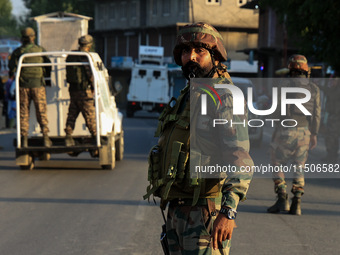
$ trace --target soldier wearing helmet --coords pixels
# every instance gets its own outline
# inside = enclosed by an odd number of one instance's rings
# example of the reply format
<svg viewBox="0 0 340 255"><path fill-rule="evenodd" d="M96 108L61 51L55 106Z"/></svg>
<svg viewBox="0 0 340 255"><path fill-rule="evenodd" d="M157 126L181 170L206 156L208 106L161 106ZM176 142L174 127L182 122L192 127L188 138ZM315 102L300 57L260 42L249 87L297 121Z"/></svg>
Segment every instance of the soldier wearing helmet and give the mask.
<svg viewBox="0 0 340 255"><path fill-rule="evenodd" d="M306 57L305 56L296 54L289 57L288 63L288 67L290 76L296 78L296 77L305 76L307 77L309 72L309 69Z"/></svg>
<svg viewBox="0 0 340 255"><path fill-rule="evenodd" d="M33 100L36 110L36 116L39 123L44 140L44 146L50 147L52 143L48 136L49 129L48 124L46 100L46 94L44 77L50 77L51 67L26 67L21 70L19 81L20 91L19 89L20 107L20 130L23 147L28 147L28 141L29 120L30 104ZM22 45L13 52L10 59L9 64L10 71L14 73L16 72L17 67L20 56L26 53L30 53L45 52L44 48L35 44L35 31L30 26L21 31L22 38L21 36ZM24 59L24 63L47 63L51 61L46 57L31 57Z"/></svg>
<svg viewBox="0 0 340 255"><path fill-rule="evenodd" d="M293 179L291 192L293 193L292 203L289 207L287 189L284 172L275 173L273 177L275 192L278 198L275 204L266 210L270 213L276 213L288 211L292 215L301 215L301 198L304 193L305 182L303 169L308 157L308 151L314 149L317 144L317 139L320 123L321 112L320 97L320 92L318 86L310 81L308 77L309 68L306 57L302 55L293 55L288 59L289 78L283 81L282 87L297 87L307 89L311 94L311 99L303 105L311 114L311 116L307 116L300 111L295 105L290 105L287 110L289 118L295 120L297 124L295 127L285 128L281 126L275 128L272 139L271 150L271 159L272 165L277 166L290 163L294 165L297 171ZM293 98L298 98L303 95L300 93L296 93ZM277 115L272 118L280 118L280 115Z"/></svg>
<svg viewBox="0 0 340 255"><path fill-rule="evenodd" d="M196 91L190 87L193 78L210 78L217 83L223 83L232 84L226 66L221 63L227 59L227 54L224 47L221 34L211 25L204 23L195 23L183 27L178 33L175 47L173 51L175 62L182 67L182 71L188 82L187 86L183 89L174 106L168 105L159 117L160 122L155 136L159 136L158 144L151 150L149 157L149 177L150 185L144 198L154 195L161 198L161 208L165 209L168 204L168 214L166 224L166 231L170 254L182 254L187 252L193 254L229 254L230 241L235 223L236 211L239 201L244 200L253 173L246 174L241 177L236 174L233 178L223 176L219 179L199 178L191 177L189 162L194 162L196 158L205 158L211 147L216 150L216 143L220 142L224 148L220 153L224 160L223 164L238 167L254 164L249 155L249 141L247 129L241 125L235 128L225 127L208 133L201 129L200 133L195 138L190 136L190 111L195 112L196 108L188 102L193 98L198 98ZM216 118L233 118L231 94L221 93L221 103L227 107L217 106ZM200 142L204 141L207 145L205 151L191 151L190 145L194 140ZM206 137L201 139L202 130ZM246 115L241 115L241 119L246 119Z"/></svg>
<svg viewBox="0 0 340 255"><path fill-rule="evenodd" d="M93 76L90 67L87 65L81 66L77 65L73 66L70 65L66 67L66 77L69 84L70 102L67 120L65 130L66 135L65 142L65 146L74 146L75 144L72 135L78 115L82 113L86 124L92 136L95 137L97 133L96 129L95 106L94 108ZM93 39L91 35L83 35L78 40L79 47L77 51L89 52L91 48L93 43ZM69 55L66 60L66 62L88 62L87 57L74 55Z"/></svg>
<svg viewBox="0 0 340 255"><path fill-rule="evenodd" d="M176 64L182 67L183 73L187 79L194 78L203 78L222 77L231 78L226 71L227 67L221 63L227 60L227 54L223 45L222 36L215 28L208 24L202 23L197 23L192 25L188 25L179 31L177 38L176 45L173 51L173 53ZM199 67L195 58L195 56L199 56L204 54L207 58L203 65ZM200 52L196 52L199 48ZM193 51L193 55L190 51Z"/></svg>

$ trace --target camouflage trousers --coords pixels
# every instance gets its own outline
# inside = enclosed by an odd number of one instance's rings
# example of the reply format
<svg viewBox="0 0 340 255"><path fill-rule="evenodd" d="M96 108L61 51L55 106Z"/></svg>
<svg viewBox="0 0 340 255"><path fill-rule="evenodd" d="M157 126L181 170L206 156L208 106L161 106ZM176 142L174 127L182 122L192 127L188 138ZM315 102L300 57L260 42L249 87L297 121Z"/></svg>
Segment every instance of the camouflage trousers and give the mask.
<svg viewBox="0 0 340 255"><path fill-rule="evenodd" d="M339 147L340 127L340 116L339 116L335 114L330 114L328 117L327 123L327 127L325 137L325 142L327 153L328 154L330 158L337 158L338 154Z"/></svg>
<svg viewBox="0 0 340 255"><path fill-rule="evenodd" d="M297 128L282 128L275 130L272 140L271 147L271 161L273 166L277 166L291 164L296 166L292 186L292 193L297 196L303 195L304 191L305 182L304 177L304 173L303 169L308 157L309 146L310 142L310 136L311 134L308 127L299 127ZM273 174L274 186L276 193L286 193L287 185L285 179L285 174L282 172L278 172Z"/></svg>
<svg viewBox="0 0 340 255"><path fill-rule="evenodd" d="M166 227L167 231L167 235L170 253L172 255L218 255L222 254L225 255L229 254L230 246L230 240L223 241L223 246L216 250L212 249L212 241L211 234L213 223L217 216L211 216L207 206L171 206L170 204L168 211L167 222Z"/></svg>
<svg viewBox="0 0 340 255"><path fill-rule="evenodd" d="M87 128L90 130L91 135L95 136L97 132L96 131L96 125L95 110L93 94L91 89L84 91L70 91L70 102L67 120L66 122L66 126L65 130L66 134L71 135L73 131L75 126L76 120L80 112L81 112L85 120Z"/></svg>
<svg viewBox="0 0 340 255"><path fill-rule="evenodd" d="M22 136L27 136L29 129L29 124L30 104L33 99L36 112L36 117L41 129L41 133L46 134L49 132L47 114L46 91L44 86L40 87L32 88L25 88L21 87L19 88L20 104L20 131Z"/></svg>

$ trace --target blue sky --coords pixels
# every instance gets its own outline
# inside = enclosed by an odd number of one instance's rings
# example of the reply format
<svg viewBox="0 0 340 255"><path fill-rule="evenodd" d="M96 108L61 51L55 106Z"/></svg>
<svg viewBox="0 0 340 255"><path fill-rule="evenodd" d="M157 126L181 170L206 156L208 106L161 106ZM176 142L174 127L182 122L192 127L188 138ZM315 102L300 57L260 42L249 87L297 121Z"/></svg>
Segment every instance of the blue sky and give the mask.
<svg viewBox="0 0 340 255"><path fill-rule="evenodd" d="M16 16L19 16L26 12L27 10L24 5L22 0L11 0L12 5L13 9L12 10L12 14Z"/></svg>

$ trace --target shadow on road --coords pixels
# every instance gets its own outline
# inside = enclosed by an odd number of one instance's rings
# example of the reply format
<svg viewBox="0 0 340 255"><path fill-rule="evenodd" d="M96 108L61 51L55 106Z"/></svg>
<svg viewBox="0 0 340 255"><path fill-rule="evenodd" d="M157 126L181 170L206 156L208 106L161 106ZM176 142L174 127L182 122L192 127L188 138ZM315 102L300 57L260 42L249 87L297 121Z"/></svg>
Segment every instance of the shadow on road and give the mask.
<svg viewBox="0 0 340 255"><path fill-rule="evenodd" d="M150 202L149 204L147 201L133 200L116 200L94 199L71 199L39 198L18 198L14 197L12 198L8 198L0 197L0 202L26 203L48 203L69 204L90 204L111 205L118 205L139 206L160 206Z"/></svg>

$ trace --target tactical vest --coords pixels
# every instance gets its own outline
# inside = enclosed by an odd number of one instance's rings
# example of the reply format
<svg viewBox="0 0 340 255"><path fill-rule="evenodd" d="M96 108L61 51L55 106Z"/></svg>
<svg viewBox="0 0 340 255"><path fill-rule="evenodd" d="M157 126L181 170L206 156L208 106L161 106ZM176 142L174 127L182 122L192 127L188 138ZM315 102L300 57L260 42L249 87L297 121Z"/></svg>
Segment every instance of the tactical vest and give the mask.
<svg viewBox="0 0 340 255"><path fill-rule="evenodd" d="M43 76L43 69L44 68L36 66L38 67L23 67L19 76L25 79L32 78L42 78ZM39 46L32 43L31 43L20 48L20 56L26 53L32 53L43 52L43 48ZM44 61L43 57L39 56L35 56L37 57L26 57L23 62L24 63L43 63Z"/></svg>
<svg viewBox="0 0 340 255"><path fill-rule="evenodd" d="M173 199L180 198L189 198L193 199L192 205L196 204L199 198L214 198L219 196L222 188L222 184L220 180L216 179L209 179L190 176L189 156L190 150L190 112L189 85L181 91L181 94L177 100L173 97L159 117L159 124L155 136L159 138L158 144L151 148L148 160L149 164L148 173L148 180L150 184L147 189L147 193L143 199L149 198L152 194L157 197L161 197L161 207L165 207L167 202ZM190 155L191 158L196 157L200 157L199 153L196 155ZM176 101L175 105L171 107L172 101ZM198 98L191 98L191 100L198 100Z"/></svg>
<svg viewBox="0 0 340 255"><path fill-rule="evenodd" d="M70 85L70 91L83 91L87 89L89 84L90 84L89 78L86 73L85 66L76 65L74 66L67 66L66 68L67 72L66 75L67 81ZM71 55L67 57L66 62L88 62L87 58L86 57Z"/></svg>

